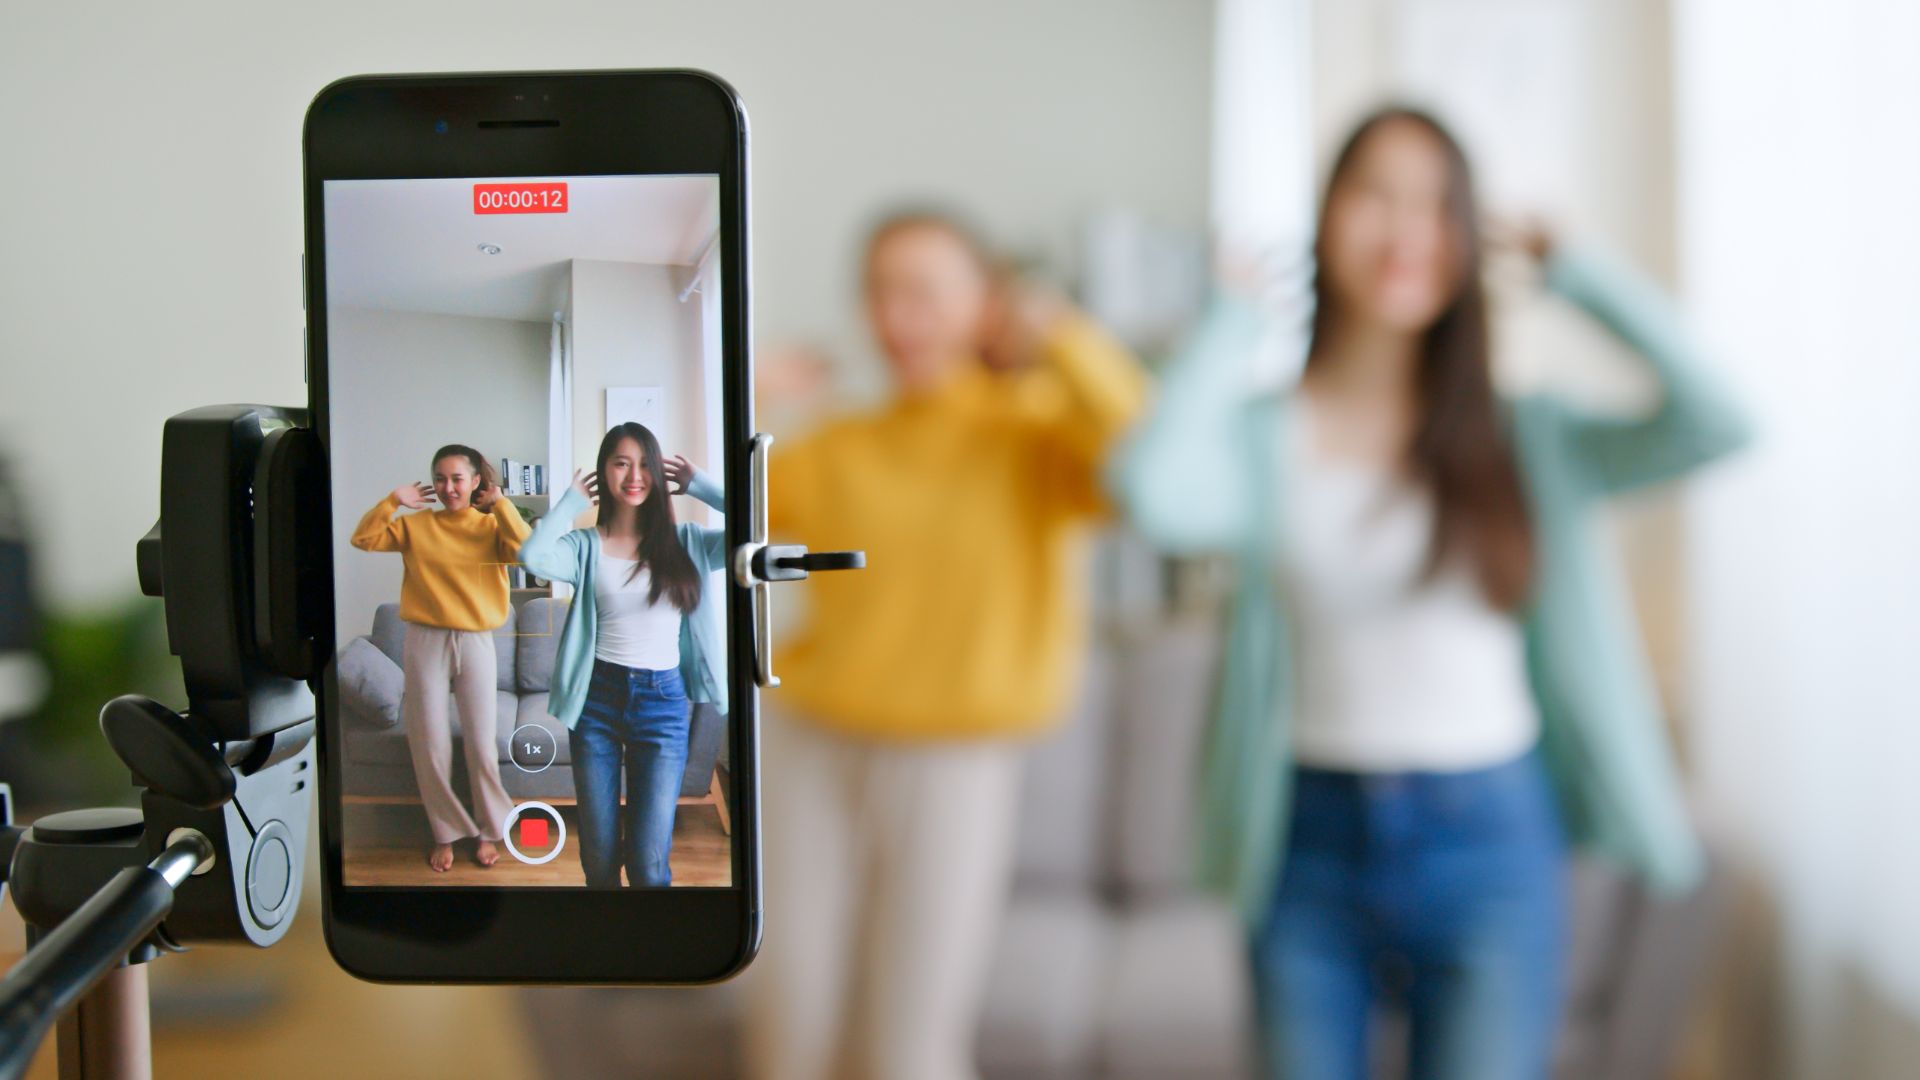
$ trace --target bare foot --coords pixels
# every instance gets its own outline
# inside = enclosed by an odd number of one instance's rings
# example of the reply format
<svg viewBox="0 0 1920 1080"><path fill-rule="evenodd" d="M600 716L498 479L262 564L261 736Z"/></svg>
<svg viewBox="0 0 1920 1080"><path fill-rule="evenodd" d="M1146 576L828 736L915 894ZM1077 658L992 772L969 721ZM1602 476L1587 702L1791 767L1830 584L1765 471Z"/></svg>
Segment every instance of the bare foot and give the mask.
<svg viewBox="0 0 1920 1080"><path fill-rule="evenodd" d="M428 861L432 870L442 873L447 872L451 867L454 858L451 844L436 844L431 850Z"/></svg>
<svg viewBox="0 0 1920 1080"><path fill-rule="evenodd" d="M475 853L475 861L483 867L489 868L497 863L500 858L495 843L481 838L477 843Z"/></svg>

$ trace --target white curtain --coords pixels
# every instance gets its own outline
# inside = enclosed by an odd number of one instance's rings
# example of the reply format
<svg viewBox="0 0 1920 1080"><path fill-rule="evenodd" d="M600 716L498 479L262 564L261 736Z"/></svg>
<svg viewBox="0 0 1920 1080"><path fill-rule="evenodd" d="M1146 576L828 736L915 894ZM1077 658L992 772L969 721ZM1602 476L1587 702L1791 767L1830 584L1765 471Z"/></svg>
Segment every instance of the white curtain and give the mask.
<svg viewBox="0 0 1920 1080"><path fill-rule="evenodd" d="M1781 1076L1859 1078L1911 1076L1920 1047L1920 734L1920 298L1920 7L1907 0L1675 0L1675 76L1682 283L1693 312L1750 398L1763 441L1718 484L1703 487L1690 509L1696 754L1709 812L1762 884L1773 908L1784 981Z"/></svg>
<svg viewBox="0 0 1920 1080"><path fill-rule="evenodd" d="M1293 376L1304 356L1310 299L1307 291L1314 199L1312 0L1219 0L1215 10L1212 163L1210 219L1217 239L1237 261L1257 257L1268 265L1272 285L1268 303L1299 317L1276 322L1250 375L1256 383L1273 383Z"/></svg>
<svg viewBox="0 0 1920 1080"><path fill-rule="evenodd" d="M1211 218L1216 230L1238 242L1262 245L1288 245L1304 251L1309 245L1314 197L1310 99L1313 77L1310 0L1221 0L1216 7L1211 196Z"/></svg>
<svg viewBox="0 0 1920 1080"><path fill-rule="evenodd" d="M570 329L562 316L556 312L551 323L550 340L547 488L550 509L565 492L573 474L572 451L573 426L572 421L573 388ZM571 596L571 587L563 582L553 582L554 597L563 599Z"/></svg>
<svg viewBox="0 0 1920 1080"><path fill-rule="evenodd" d="M724 396L724 357L721 308L722 290L720 284L721 258L717 250L702 269L698 285L702 375L699 384L702 388L707 440L704 468L718 472L724 461L724 433L723 418Z"/></svg>

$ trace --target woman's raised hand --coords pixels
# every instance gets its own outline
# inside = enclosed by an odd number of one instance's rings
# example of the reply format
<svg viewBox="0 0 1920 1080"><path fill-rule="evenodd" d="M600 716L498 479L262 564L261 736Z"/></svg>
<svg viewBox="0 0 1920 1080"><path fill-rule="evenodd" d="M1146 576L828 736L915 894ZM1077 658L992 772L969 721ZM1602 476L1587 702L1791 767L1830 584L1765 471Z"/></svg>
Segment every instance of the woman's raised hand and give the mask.
<svg viewBox="0 0 1920 1080"><path fill-rule="evenodd" d="M662 465L665 475L669 482L669 494L685 494L695 473L695 469L683 455L671 455L663 458Z"/></svg>
<svg viewBox="0 0 1920 1080"><path fill-rule="evenodd" d="M1016 370L1032 364L1047 334L1057 322L1072 312L1071 303L1056 290L1017 278L1008 273L995 282L982 329L981 356L987 366L996 370Z"/></svg>
<svg viewBox="0 0 1920 1080"><path fill-rule="evenodd" d="M425 483L409 482L396 487L391 493L391 497L398 501L403 507L416 510L426 509L435 499L431 489Z"/></svg>
<svg viewBox="0 0 1920 1080"><path fill-rule="evenodd" d="M597 472L581 469L575 472L571 485L573 489L579 491L592 505L597 505L599 481Z"/></svg>
<svg viewBox="0 0 1920 1080"><path fill-rule="evenodd" d="M1489 247L1497 251L1508 251L1520 254L1536 265L1543 265L1550 260L1556 248L1557 238L1552 228L1539 218L1525 215L1488 215L1483 222L1483 236Z"/></svg>
<svg viewBox="0 0 1920 1080"><path fill-rule="evenodd" d="M1241 237L1222 235L1214 237L1212 260L1215 285L1222 293L1254 306L1280 325L1304 327L1311 318L1314 264L1310 249L1306 245L1269 241L1263 243Z"/></svg>

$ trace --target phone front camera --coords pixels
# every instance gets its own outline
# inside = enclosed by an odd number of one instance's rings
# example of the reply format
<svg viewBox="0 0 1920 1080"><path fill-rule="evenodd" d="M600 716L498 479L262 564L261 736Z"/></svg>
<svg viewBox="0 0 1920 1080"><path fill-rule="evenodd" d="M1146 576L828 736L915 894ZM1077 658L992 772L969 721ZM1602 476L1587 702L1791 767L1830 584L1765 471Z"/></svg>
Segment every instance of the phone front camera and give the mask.
<svg viewBox="0 0 1920 1080"><path fill-rule="evenodd" d="M441 119L434 122L433 129L436 134L446 134L450 128L447 120Z"/></svg>

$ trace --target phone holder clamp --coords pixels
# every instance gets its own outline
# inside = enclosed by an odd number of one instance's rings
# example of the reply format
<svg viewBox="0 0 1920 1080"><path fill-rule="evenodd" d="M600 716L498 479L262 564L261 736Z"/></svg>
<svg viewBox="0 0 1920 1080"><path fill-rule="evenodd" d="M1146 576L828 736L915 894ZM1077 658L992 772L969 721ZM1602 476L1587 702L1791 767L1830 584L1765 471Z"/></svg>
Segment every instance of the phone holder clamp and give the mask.
<svg viewBox="0 0 1920 1080"><path fill-rule="evenodd" d="M769 545L768 508L768 453L774 437L758 432L751 440L749 455L750 478L754 496L748 542L735 549L732 567L735 583L751 592L756 683L768 689L781 685L772 670L772 624L770 584L803 580L813 572L864 569L866 562L864 551L811 552L803 545Z"/></svg>

